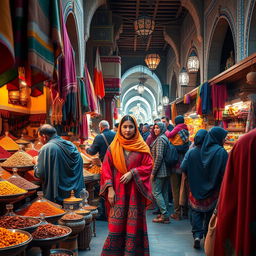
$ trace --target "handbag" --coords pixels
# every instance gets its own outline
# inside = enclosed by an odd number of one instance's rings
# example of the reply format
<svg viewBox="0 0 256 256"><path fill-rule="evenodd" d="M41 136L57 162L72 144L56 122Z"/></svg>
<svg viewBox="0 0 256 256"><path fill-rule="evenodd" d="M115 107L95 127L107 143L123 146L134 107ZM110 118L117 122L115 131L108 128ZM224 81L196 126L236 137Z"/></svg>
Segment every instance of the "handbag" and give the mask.
<svg viewBox="0 0 256 256"><path fill-rule="evenodd" d="M207 235L206 235L204 247L206 256L214 256L214 248L216 233L217 219L217 210L215 209L213 214L212 215L209 223Z"/></svg>

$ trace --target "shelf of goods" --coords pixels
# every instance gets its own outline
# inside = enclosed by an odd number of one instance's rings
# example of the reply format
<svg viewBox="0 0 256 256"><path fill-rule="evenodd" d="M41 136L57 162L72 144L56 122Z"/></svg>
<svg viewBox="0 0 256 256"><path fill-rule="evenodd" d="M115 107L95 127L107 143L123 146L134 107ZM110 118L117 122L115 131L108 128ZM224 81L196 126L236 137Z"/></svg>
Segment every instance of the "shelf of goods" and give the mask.
<svg viewBox="0 0 256 256"><path fill-rule="evenodd" d="M206 124L201 116L194 114L192 114L185 117L185 125L186 123L188 127L190 140L193 141L194 139L194 137L198 130L202 129L206 129Z"/></svg>
<svg viewBox="0 0 256 256"><path fill-rule="evenodd" d="M237 102L239 103L229 104L231 105L226 105L225 109L223 112L223 123L226 128L225 128L228 132L224 146L225 149L229 152L241 135L242 136L246 131L246 123L250 106L250 102Z"/></svg>

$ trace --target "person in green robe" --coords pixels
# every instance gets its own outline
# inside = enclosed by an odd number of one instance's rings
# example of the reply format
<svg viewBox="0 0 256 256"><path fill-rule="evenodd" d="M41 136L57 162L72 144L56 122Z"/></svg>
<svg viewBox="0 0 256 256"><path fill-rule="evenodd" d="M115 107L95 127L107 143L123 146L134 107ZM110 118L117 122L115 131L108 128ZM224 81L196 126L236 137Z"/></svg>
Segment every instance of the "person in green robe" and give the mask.
<svg viewBox="0 0 256 256"><path fill-rule="evenodd" d="M44 145L41 149L39 153L37 162L35 166L35 177L42 179L42 187L44 194L45 198L54 202L61 204L64 199L70 196L71 190L74 190L77 197L79 196L80 191L84 188L83 169L83 161L79 152L74 144L70 142L63 139L57 135L56 129L52 126L48 124L43 124L38 130L38 135L41 142Z"/></svg>

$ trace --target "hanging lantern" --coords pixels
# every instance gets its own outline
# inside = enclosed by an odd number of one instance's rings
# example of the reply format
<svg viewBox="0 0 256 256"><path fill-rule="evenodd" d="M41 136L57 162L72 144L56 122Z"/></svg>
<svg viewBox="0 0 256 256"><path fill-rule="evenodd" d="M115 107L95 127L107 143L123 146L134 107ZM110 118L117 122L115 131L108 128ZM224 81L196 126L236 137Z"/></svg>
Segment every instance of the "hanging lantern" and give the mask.
<svg viewBox="0 0 256 256"><path fill-rule="evenodd" d="M187 72L185 67L184 66L181 70L181 71L179 75L179 85L183 86L187 86L189 82L189 76Z"/></svg>
<svg viewBox="0 0 256 256"><path fill-rule="evenodd" d="M19 100L20 98L20 104L24 106L26 106L29 100L30 96L30 89L24 81L22 81L24 82L20 84L20 95Z"/></svg>
<svg viewBox="0 0 256 256"><path fill-rule="evenodd" d="M246 76L247 84L251 85L255 85L256 83L256 72L252 71L250 71Z"/></svg>
<svg viewBox="0 0 256 256"><path fill-rule="evenodd" d="M15 104L19 104L20 95L20 91L18 90L10 90L12 91L8 91L8 95L10 103Z"/></svg>
<svg viewBox="0 0 256 256"><path fill-rule="evenodd" d="M166 106L169 104L169 98L166 96L164 96L162 102L163 100L163 105Z"/></svg>
<svg viewBox="0 0 256 256"><path fill-rule="evenodd" d="M155 21L150 18L151 17L145 16L140 16L139 18L134 21L134 27L136 34L144 38L146 38L154 31L155 25Z"/></svg>
<svg viewBox="0 0 256 256"><path fill-rule="evenodd" d="M150 70L155 70L158 66L160 62L161 59L159 55L155 53L151 54L147 54L145 58L145 62Z"/></svg>
<svg viewBox="0 0 256 256"><path fill-rule="evenodd" d="M157 108L158 110L158 112L162 112L163 108L162 104L159 104Z"/></svg>
<svg viewBox="0 0 256 256"><path fill-rule="evenodd" d="M141 83L140 83L137 88L138 93L141 95L144 93L145 89L144 85Z"/></svg>
<svg viewBox="0 0 256 256"><path fill-rule="evenodd" d="M198 72L199 68L199 60L197 56L195 51L193 50L188 58L187 66L189 74L190 73Z"/></svg>

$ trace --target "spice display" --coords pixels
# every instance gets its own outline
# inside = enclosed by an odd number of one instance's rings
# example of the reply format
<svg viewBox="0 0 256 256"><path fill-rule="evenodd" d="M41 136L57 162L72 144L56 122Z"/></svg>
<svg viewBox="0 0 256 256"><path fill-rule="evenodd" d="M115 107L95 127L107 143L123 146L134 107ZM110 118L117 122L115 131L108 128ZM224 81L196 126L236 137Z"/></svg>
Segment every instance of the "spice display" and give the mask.
<svg viewBox="0 0 256 256"><path fill-rule="evenodd" d="M67 213L69 214L65 214L62 218L62 220L78 220L83 219L83 216L82 216L78 214L72 213Z"/></svg>
<svg viewBox="0 0 256 256"><path fill-rule="evenodd" d="M7 180L11 183L21 188L26 190L30 190L37 189L38 187L38 186L16 174L12 176Z"/></svg>
<svg viewBox="0 0 256 256"><path fill-rule="evenodd" d="M16 232L12 232L4 228L0 228L0 248L4 248L5 247L17 245L22 243L28 240L29 238L28 236L22 233Z"/></svg>
<svg viewBox="0 0 256 256"><path fill-rule="evenodd" d="M4 137L0 139L0 144L5 150L14 151L19 149L19 145L12 139L8 136L4 136Z"/></svg>
<svg viewBox="0 0 256 256"><path fill-rule="evenodd" d="M26 140L25 140L23 136L21 136L21 138L15 141L17 144L29 144L30 142Z"/></svg>
<svg viewBox="0 0 256 256"><path fill-rule="evenodd" d="M70 256L70 254L66 253L51 253L50 256Z"/></svg>
<svg viewBox="0 0 256 256"><path fill-rule="evenodd" d="M33 157L38 156L39 152L38 151L34 149L29 149L31 150L26 151L26 153Z"/></svg>
<svg viewBox="0 0 256 256"><path fill-rule="evenodd" d="M17 213L17 214L25 216L30 216L39 217L42 212L45 216L52 216L56 215L63 214L65 211L52 205L53 204L46 202L48 201L36 201L26 208L18 212Z"/></svg>
<svg viewBox="0 0 256 256"><path fill-rule="evenodd" d="M83 176L92 176L93 174L88 171L84 168L83 171Z"/></svg>
<svg viewBox="0 0 256 256"><path fill-rule="evenodd" d="M6 150L2 147L0 145L0 159L6 159L12 155Z"/></svg>
<svg viewBox="0 0 256 256"><path fill-rule="evenodd" d="M56 237L62 236L68 233L70 231L66 228L51 224L46 224L38 227L36 231L32 233L33 238L36 239L43 239L47 238Z"/></svg>
<svg viewBox="0 0 256 256"><path fill-rule="evenodd" d="M6 180L7 179L11 177L13 175L7 171L3 170L0 166L0 172L1 178Z"/></svg>
<svg viewBox="0 0 256 256"><path fill-rule="evenodd" d="M1 166L6 167L19 167L28 166L32 166L34 165L32 161L33 161L33 159L30 155L23 151L18 151L1 164Z"/></svg>
<svg viewBox="0 0 256 256"><path fill-rule="evenodd" d="M83 209L88 210L90 211L98 209L97 208L97 206L85 205L83 208Z"/></svg>
<svg viewBox="0 0 256 256"><path fill-rule="evenodd" d="M1 217L0 218L0 227L10 229L17 229L29 227L33 226L39 223L40 221L39 219L27 218L22 217L18 216L3 216Z"/></svg>
<svg viewBox="0 0 256 256"><path fill-rule="evenodd" d="M7 181L0 181L0 196L7 195L11 195L24 193L28 192L26 190L22 189L11 183Z"/></svg>
<svg viewBox="0 0 256 256"><path fill-rule="evenodd" d="M77 214L82 214L83 215L88 214L91 212L89 210L85 210L82 208L79 209L74 212Z"/></svg>
<svg viewBox="0 0 256 256"><path fill-rule="evenodd" d="M88 171L93 174L97 174L101 173L101 167L97 166L98 165L94 165L90 168L87 168L87 172Z"/></svg>
<svg viewBox="0 0 256 256"><path fill-rule="evenodd" d="M64 203L81 202L83 200L80 198L75 197L75 193L72 189L70 197L65 199L64 198Z"/></svg>

